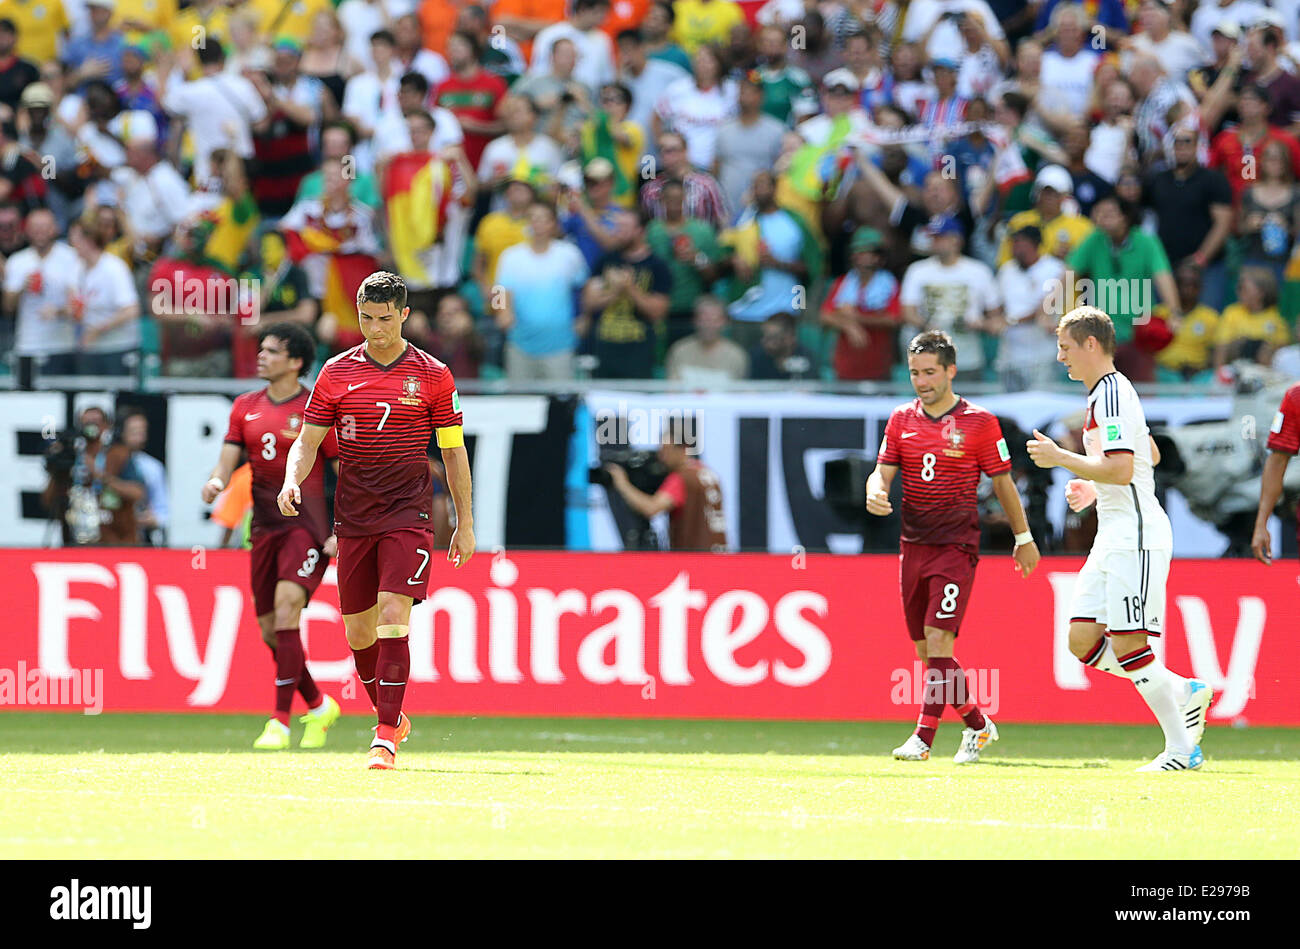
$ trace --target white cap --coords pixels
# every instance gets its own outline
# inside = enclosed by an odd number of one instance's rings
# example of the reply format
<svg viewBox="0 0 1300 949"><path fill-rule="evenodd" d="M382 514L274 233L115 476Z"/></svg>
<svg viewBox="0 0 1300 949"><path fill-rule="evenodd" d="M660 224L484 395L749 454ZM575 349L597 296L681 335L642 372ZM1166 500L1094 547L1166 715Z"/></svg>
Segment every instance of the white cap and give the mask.
<svg viewBox="0 0 1300 949"><path fill-rule="evenodd" d="M109 122L109 131L124 144L156 144L158 137L158 127L155 118L150 112L143 110L128 110L120 113Z"/></svg>
<svg viewBox="0 0 1300 949"><path fill-rule="evenodd" d="M1068 170L1059 165L1051 164L1042 167L1037 173L1033 187L1032 192L1035 197L1045 187L1049 187L1061 194L1073 194L1073 180Z"/></svg>
<svg viewBox="0 0 1300 949"><path fill-rule="evenodd" d="M822 82L823 87L829 89L837 86L841 86L855 92L861 89L860 83L856 76L847 68L841 67L830 71L825 76Z"/></svg>
<svg viewBox="0 0 1300 949"><path fill-rule="evenodd" d="M1274 10L1267 8L1261 8L1251 24L1251 28L1273 27L1279 29L1285 29L1285 22L1282 16Z"/></svg>
<svg viewBox="0 0 1300 949"><path fill-rule="evenodd" d="M1237 40L1241 34L1241 29L1239 23L1234 18L1226 17L1219 21L1212 30L1211 33L1218 33L1231 40Z"/></svg>

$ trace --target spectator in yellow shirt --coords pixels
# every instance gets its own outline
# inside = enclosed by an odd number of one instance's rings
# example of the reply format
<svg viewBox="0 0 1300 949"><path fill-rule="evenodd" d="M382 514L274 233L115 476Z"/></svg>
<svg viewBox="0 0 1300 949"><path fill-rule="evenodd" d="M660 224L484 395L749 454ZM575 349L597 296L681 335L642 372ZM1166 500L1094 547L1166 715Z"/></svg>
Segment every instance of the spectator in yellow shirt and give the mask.
<svg viewBox="0 0 1300 949"><path fill-rule="evenodd" d="M116 0L112 25L125 33L128 43L137 41L145 34L156 31L168 31L176 21L179 13L177 0Z"/></svg>
<svg viewBox="0 0 1300 949"><path fill-rule="evenodd" d="M1063 199L1073 193L1073 180L1069 172L1060 165L1046 165L1038 171L1032 191L1034 208L1012 215L998 251L997 262L998 268L1011 259L1010 235L1027 226L1037 227L1043 236L1040 253L1064 260L1095 229L1090 220L1077 214L1063 213Z"/></svg>
<svg viewBox="0 0 1300 949"><path fill-rule="evenodd" d="M527 213L536 196L534 185L526 178L512 177L505 184L505 206L502 210L489 213L481 220L475 233L472 275L482 294L484 306L489 306L493 296L497 264L501 253L509 247L522 243L527 239Z"/></svg>
<svg viewBox="0 0 1300 949"><path fill-rule="evenodd" d="M1162 369L1177 373L1181 380L1190 381L1198 374L1210 368L1212 350L1216 343L1220 316L1214 309L1200 302L1202 285L1201 269L1189 260L1176 268L1175 275L1183 319L1171 342L1155 356L1157 363Z"/></svg>
<svg viewBox="0 0 1300 949"><path fill-rule="evenodd" d="M724 45L729 42L733 26L746 23L742 8L733 0L677 0L673 3L674 19L673 38L691 56L700 45L709 44Z"/></svg>
<svg viewBox="0 0 1300 949"><path fill-rule="evenodd" d="M1238 302L1224 308L1218 328L1214 361L1216 370L1228 363L1238 359L1248 359L1265 366L1270 364L1275 350L1291 342L1291 331L1277 309L1278 293L1277 282L1271 270L1263 267L1246 266L1240 270L1237 289Z"/></svg>
<svg viewBox="0 0 1300 949"><path fill-rule="evenodd" d="M59 45L70 28L70 20L62 0L0 0L0 19L8 19L15 25L17 36L16 55L38 65L59 60Z"/></svg>
<svg viewBox="0 0 1300 949"><path fill-rule="evenodd" d="M303 41L311 34L312 21L318 13L334 11L334 5L328 0L249 0L248 6L260 15L259 34L271 40L285 35Z"/></svg>

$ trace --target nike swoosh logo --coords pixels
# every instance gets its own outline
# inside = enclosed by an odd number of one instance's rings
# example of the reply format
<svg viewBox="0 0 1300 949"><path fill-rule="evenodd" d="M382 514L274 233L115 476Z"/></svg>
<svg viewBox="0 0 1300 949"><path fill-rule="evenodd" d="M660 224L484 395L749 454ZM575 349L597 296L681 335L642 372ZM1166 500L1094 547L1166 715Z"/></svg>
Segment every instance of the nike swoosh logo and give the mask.
<svg viewBox="0 0 1300 949"><path fill-rule="evenodd" d="M410 585L419 585L424 581L416 580L409 580L405 581Z"/></svg>
<svg viewBox="0 0 1300 949"><path fill-rule="evenodd" d="M262 413L257 413L253 414L247 414L243 417L245 421L251 421L256 419L260 417Z"/></svg>
<svg viewBox="0 0 1300 949"><path fill-rule="evenodd" d="M908 432L901 435L901 439L906 439L912 437L918 433L915 432Z"/></svg>
<svg viewBox="0 0 1300 949"><path fill-rule="evenodd" d="M366 382L358 384L348 384L348 392L353 391L353 390L364 386L369 384Z"/></svg>
<svg viewBox="0 0 1300 949"><path fill-rule="evenodd" d="M955 616L955 613L935 613L936 618L951 618Z"/></svg>

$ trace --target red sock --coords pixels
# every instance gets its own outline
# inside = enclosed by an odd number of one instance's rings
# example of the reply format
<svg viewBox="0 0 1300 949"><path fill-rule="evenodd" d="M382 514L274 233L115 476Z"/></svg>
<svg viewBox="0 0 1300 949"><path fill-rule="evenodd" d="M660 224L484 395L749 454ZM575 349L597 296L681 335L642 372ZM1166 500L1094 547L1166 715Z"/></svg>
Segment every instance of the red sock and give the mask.
<svg viewBox="0 0 1300 949"><path fill-rule="evenodd" d="M298 687L304 668L305 660L299 630L295 629L275 630L277 645L275 650L276 666L276 695L275 718L287 726L289 722L293 696Z"/></svg>
<svg viewBox="0 0 1300 949"><path fill-rule="evenodd" d="M315 707L320 703L321 694L308 669L304 658L301 676L298 685L298 691L310 709ZM276 648L268 643L268 647L272 655L273 661L278 661Z"/></svg>
<svg viewBox="0 0 1300 949"><path fill-rule="evenodd" d="M974 701L967 697L967 681L959 662L953 657L938 657L930 660L931 667L940 671L944 678L944 694L968 728L982 730L986 724L984 716Z"/></svg>
<svg viewBox="0 0 1300 949"><path fill-rule="evenodd" d="M362 683L373 706L377 708L378 704L376 685L377 674L376 669L380 651L380 645L378 641L361 650L352 649L358 676Z"/></svg>
<svg viewBox="0 0 1300 949"><path fill-rule="evenodd" d="M927 669L923 694L923 704L915 732L926 744L932 746L937 728L943 713L945 702L943 696L943 679L939 671L932 666Z"/></svg>
<svg viewBox="0 0 1300 949"><path fill-rule="evenodd" d="M379 724L394 727L398 724L410 665L409 642L407 636L379 639L379 650L377 690L378 700L376 704Z"/></svg>

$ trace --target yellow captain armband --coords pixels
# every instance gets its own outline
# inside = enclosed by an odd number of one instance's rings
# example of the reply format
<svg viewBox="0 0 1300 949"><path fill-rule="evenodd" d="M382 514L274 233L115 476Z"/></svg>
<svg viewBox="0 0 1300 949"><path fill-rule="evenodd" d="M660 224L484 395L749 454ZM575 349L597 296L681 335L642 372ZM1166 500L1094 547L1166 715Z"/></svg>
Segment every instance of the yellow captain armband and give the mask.
<svg viewBox="0 0 1300 949"><path fill-rule="evenodd" d="M437 442L440 449L446 449L464 446L464 435L462 426L458 425L436 429Z"/></svg>

